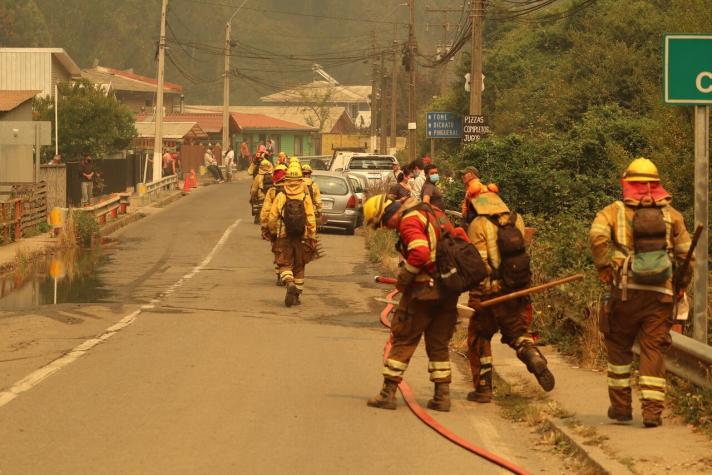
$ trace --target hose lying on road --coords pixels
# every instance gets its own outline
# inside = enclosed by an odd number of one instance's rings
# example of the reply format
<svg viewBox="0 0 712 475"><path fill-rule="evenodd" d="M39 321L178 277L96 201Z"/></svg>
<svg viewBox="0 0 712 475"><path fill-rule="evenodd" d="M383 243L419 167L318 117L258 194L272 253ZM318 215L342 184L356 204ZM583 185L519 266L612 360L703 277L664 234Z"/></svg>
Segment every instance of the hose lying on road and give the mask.
<svg viewBox="0 0 712 475"><path fill-rule="evenodd" d="M515 474L525 475L529 472L497 455L482 448L455 434L434 419L423 407L418 404L409 385L403 380L399 385L399 389L406 403L413 413L423 422L448 440L477 455ZM390 322L389 317L395 305L389 302L380 315L380 321L385 327L390 328ZM384 359L389 352L391 344L391 339L390 335L384 350ZM388 294L387 298L390 302L399 291L394 290Z"/></svg>

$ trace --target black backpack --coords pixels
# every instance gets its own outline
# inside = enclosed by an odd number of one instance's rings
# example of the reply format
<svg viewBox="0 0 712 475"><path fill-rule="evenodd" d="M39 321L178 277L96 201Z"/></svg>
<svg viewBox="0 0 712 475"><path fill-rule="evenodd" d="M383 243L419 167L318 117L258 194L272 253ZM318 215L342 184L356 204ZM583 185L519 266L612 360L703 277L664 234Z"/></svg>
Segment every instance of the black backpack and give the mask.
<svg viewBox="0 0 712 475"><path fill-rule="evenodd" d="M269 174L265 174L263 180L262 189L263 193L265 193L273 186L273 182L272 175Z"/></svg>
<svg viewBox="0 0 712 475"><path fill-rule="evenodd" d="M438 216L428 204L422 204L418 207L434 217L440 229L440 235L436 248L436 266L437 272L436 279L448 290L454 293L462 293L476 288L488 275L486 266L479 252L472 243L448 231L445 225L448 221L444 214ZM426 228L426 233L429 241L429 235Z"/></svg>
<svg viewBox="0 0 712 475"><path fill-rule="evenodd" d="M497 244L501 260L498 272L498 276L502 282L503 289L508 291L517 290L527 287L531 284L531 277L530 258L526 250L524 237L521 232L516 226L517 214L513 212L510 213L508 222L501 224L499 220L499 215L492 216L490 219L497 227Z"/></svg>
<svg viewBox="0 0 712 475"><path fill-rule="evenodd" d="M284 225L286 234L290 237L302 237L305 233L307 221L306 211L304 202L306 196L301 199L293 199L288 197L288 195L282 210L281 218Z"/></svg>

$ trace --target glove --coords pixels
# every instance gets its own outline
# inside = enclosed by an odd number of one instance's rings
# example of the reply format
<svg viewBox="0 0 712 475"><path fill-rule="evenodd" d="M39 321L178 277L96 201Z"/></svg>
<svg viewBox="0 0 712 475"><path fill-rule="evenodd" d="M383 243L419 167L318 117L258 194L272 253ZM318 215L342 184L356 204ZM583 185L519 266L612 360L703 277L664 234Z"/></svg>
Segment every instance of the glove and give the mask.
<svg viewBox="0 0 712 475"><path fill-rule="evenodd" d="M396 288L398 290L403 293L412 283L415 279L416 275L410 272L405 268L401 268L397 277Z"/></svg>

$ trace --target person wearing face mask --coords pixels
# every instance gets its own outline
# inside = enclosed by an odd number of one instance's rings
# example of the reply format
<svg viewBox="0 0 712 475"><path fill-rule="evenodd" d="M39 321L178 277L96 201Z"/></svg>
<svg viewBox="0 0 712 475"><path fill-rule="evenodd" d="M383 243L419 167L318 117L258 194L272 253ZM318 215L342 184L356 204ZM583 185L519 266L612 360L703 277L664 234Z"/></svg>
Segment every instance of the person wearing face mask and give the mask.
<svg viewBox="0 0 712 475"><path fill-rule="evenodd" d="M416 198L419 202L422 198L422 187L426 181L426 177L423 171L425 165L423 164L422 159L417 159L408 166L412 171L412 178L409 184L411 191L411 197Z"/></svg>
<svg viewBox="0 0 712 475"><path fill-rule="evenodd" d="M440 179L437 166L433 164L424 166L424 175L426 180L422 188L421 201L430 205L438 208L441 210L445 210L445 205L442 192L436 185Z"/></svg>

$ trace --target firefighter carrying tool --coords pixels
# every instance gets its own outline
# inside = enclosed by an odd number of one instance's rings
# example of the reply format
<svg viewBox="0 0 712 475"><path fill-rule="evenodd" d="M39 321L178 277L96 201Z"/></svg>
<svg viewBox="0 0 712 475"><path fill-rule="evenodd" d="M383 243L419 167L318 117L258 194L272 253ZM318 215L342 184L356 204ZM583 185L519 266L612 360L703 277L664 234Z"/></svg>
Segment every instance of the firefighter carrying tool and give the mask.
<svg viewBox="0 0 712 475"><path fill-rule="evenodd" d="M302 169L304 177L304 182L307 188L311 198L315 206L315 211L317 219L321 218L322 204L321 193L318 184L315 183L312 178L312 167L308 164L303 164Z"/></svg>
<svg viewBox="0 0 712 475"><path fill-rule="evenodd" d="M546 391L551 391L555 385L555 378L548 368L546 359L536 347L533 339L527 328L525 314L529 300L525 297L509 300L490 306L481 306L482 303L508 293L529 287L531 278L529 259L524 243L524 224L520 215L511 212L498 194L487 189L472 200L472 205L477 215L469 225L468 236L487 265L490 276L479 287L470 292L469 306L474 308L483 307L471 316L468 328L468 357L475 387L467 396L468 400L484 403L490 402L492 398L492 358L491 339L499 329L502 334L502 341L514 349L518 357L535 376L541 387Z"/></svg>
<svg viewBox="0 0 712 475"><path fill-rule="evenodd" d="M661 184L657 168L652 161L641 157L631 161L622 178L623 199L607 206L597 214L590 228L589 238L594 263L602 281L611 285L611 293L607 307L601 312L600 323L608 354L608 389L611 405L608 410L608 418L625 423L632 420L631 376L633 355L632 347L637 336L640 346L639 382L644 427L656 427L662 424L666 385L663 354L671 345L670 334L674 297L681 298L691 279L691 271L684 272L673 287L673 272L686 260L691 241L681 214L670 205L672 198ZM675 287L680 290L675 296Z"/></svg>
<svg viewBox="0 0 712 475"><path fill-rule="evenodd" d="M416 199L409 198L404 202L388 200L385 194L370 197L364 205L364 219L366 224L376 228L382 226L397 230L399 237L399 248L406 260L397 278L396 288L403 294L394 316L391 329L392 346L384 362L384 384L379 394L367 402L369 406L385 409L396 409L395 393L420 339L424 335L427 355L429 359L428 370L435 386L433 398L428 402L428 408L440 411L449 411L451 405L449 391L451 376L448 345L454 330L457 318L457 306L458 293L450 291L431 277L436 269L436 250L438 241L444 230L452 234L457 233L442 212L436 209L430 212L421 207Z"/></svg>
<svg viewBox="0 0 712 475"><path fill-rule="evenodd" d="M262 209L263 202L268 189L272 186L272 181L273 165L266 159L262 159L259 164L258 171L253 180L250 192L250 203L252 207L252 214L254 217L254 224L260 224L260 213Z"/></svg>
<svg viewBox="0 0 712 475"><path fill-rule="evenodd" d="M280 277L279 267L276 262L277 253L275 249L276 238L271 235L269 228L269 217L272 204L277 194L284 191L283 183L287 169L286 165L279 164L274 169L272 176L272 184L265 194L265 196L260 214L261 235L263 239L271 242L272 247L272 251L275 256L275 262L274 267L276 275L276 282L278 286L284 286Z"/></svg>

